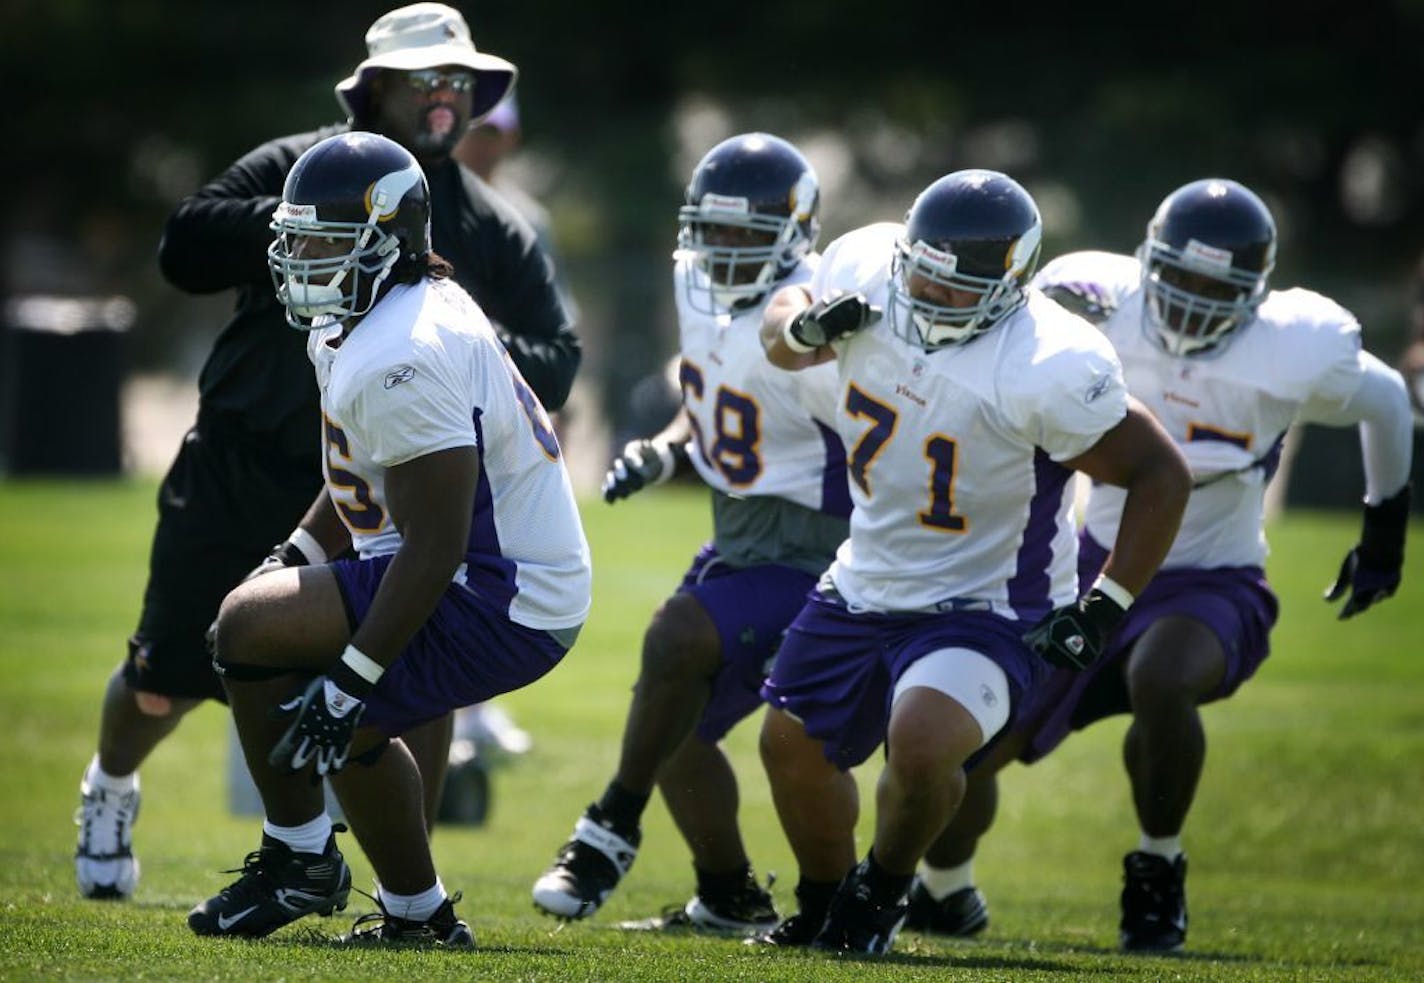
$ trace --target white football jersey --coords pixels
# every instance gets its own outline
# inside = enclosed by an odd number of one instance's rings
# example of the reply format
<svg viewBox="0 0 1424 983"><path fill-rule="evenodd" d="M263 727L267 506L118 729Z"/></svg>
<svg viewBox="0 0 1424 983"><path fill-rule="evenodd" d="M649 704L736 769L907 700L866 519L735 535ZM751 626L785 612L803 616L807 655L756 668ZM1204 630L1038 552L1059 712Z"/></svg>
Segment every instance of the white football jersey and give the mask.
<svg viewBox="0 0 1424 983"><path fill-rule="evenodd" d="M383 490L385 469L442 450L468 446L478 448L480 470L464 563L455 579L505 611L517 623L546 630L573 627L585 621L590 603L590 557L571 485L551 423L475 302L451 280L424 280L416 285L394 287L342 342L340 326L312 331L307 344L322 396L326 486L362 557L395 553L403 542Z"/></svg>
<svg viewBox="0 0 1424 983"><path fill-rule="evenodd" d="M1268 552L1263 530L1265 488L1278 463L1286 431L1305 403L1339 407L1351 399L1363 377L1360 327L1352 314L1324 296L1302 289L1269 292L1254 319L1239 329L1217 350L1194 357L1171 356L1156 343L1145 321L1145 305L1140 285L1125 295L1101 328L1122 360L1129 391L1153 412L1187 458L1196 484L1164 568L1262 566ZM1086 515L1086 527L1100 543L1113 543L1126 493L1121 489L1104 485L1092 488ZM1103 279L1113 281L1119 264L1109 265Z"/></svg>
<svg viewBox="0 0 1424 983"><path fill-rule="evenodd" d="M713 315L697 312L687 302L686 278L692 274L689 254L679 252L674 267L674 287L680 331L680 381L683 404L692 422L695 448L689 457L708 486L733 496L776 496L810 509L844 516L850 507L844 496L844 452L834 428L838 382L835 367L828 364L792 374L775 368L767 359L758 333L769 297L733 314ZM813 253L772 289L809 282L818 259Z"/></svg>
<svg viewBox="0 0 1424 983"><path fill-rule="evenodd" d="M829 573L852 610L991 610L1006 617L1033 619L1076 598L1076 532L1070 516L1069 471L1062 463L1087 451L1125 417L1127 404L1121 369L1111 349L1093 327L1032 290L1027 304L971 343L928 352L897 337L887 318L835 344L840 385L837 425L846 446L854 507L849 535ZM892 248L903 228L884 222L848 233L828 246L811 288L815 297L856 290L885 310Z"/></svg>

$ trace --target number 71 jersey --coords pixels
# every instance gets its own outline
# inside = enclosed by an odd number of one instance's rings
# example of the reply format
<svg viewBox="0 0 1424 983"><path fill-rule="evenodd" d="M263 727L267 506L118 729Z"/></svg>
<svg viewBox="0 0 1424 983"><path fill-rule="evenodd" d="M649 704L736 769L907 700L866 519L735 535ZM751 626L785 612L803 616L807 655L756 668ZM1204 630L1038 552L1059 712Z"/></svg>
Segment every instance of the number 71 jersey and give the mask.
<svg viewBox="0 0 1424 983"><path fill-rule="evenodd" d="M1071 516L1070 470L1062 463L1087 451L1124 418L1128 402L1121 367L1111 347L1090 324L1032 290L1026 305L970 343L927 351L902 339L886 316L871 327L836 344L840 384L837 426L846 447L854 508L849 535L830 571L835 584L852 608L879 610L987 610L1014 619L1033 619L1076 598L1076 532ZM858 291L887 312L888 264L901 227L882 223L849 233L828 247L811 291L818 299L839 290Z"/></svg>

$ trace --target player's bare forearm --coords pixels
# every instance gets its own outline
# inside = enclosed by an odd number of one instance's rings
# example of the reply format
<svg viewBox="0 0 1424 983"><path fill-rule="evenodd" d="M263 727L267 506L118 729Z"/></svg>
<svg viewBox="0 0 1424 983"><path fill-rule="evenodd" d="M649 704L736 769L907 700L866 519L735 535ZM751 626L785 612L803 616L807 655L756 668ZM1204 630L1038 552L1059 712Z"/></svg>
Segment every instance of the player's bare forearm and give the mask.
<svg viewBox="0 0 1424 983"><path fill-rule="evenodd" d="M299 523L299 528L305 529L318 543L329 558L335 558L346 552L351 547L351 539L349 531L341 519L324 485Z"/></svg>
<svg viewBox="0 0 1424 983"><path fill-rule="evenodd" d="M1067 463L1097 480L1124 487L1127 491L1117 539L1102 573L1136 596L1144 589L1165 558L1175 538L1191 489L1191 474L1183 455L1153 416L1137 400L1130 400L1127 416L1086 453Z"/></svg>
<svg viewBox="0 0 1424 983"><path fill-rule="evenodd" d="M680 409L664 429L652 438L652 442L671 446L686 445L692 438L692 424L685 409Z"/></svg>

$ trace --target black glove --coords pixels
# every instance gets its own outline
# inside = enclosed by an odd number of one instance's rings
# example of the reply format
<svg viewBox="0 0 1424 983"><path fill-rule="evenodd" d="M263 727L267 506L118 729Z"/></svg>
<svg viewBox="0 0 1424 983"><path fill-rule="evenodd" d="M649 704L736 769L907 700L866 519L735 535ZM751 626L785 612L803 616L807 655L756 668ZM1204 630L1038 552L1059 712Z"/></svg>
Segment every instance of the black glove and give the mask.
<svg viewBox="0 0 1424 983"><path fill-rule="evenodd" d="M861 293L841 293L817 301L795 316L788 324L786 330L794 344L793 348L799 347L801 351L809 351L869 327L878 321L882 314L881 309L869 304Z"/></svg>
<svg viewBox="0 0 1424 983"><path fill-rule="evenodd" d="M1086 669L1102 655L1109 636L1125 615L1127 610L1095 586L1076 602L1052 611L1024 636L1025 643L1038 655L1052 665L1075 671Z"/></svg>
<svg viewBox="0 0 1424 983"><path fill-rule="evenodd" d="M679 445L660 445L646 438L629 442L611 465L602 485L602 493L605 501L609 503L628 497L646 486L661 484L671 479L677 469Z"/></svg>
<svg viewBox="0 0 1424 983"><path fill-rule="evenodd" d="M1400 492L1376 506L1365 505L1360 542L1345 557L1335 581L1323 594L1326 602L1336 602L1348 593L1349 597L1338 616L1342 621L1364 611L1375 603L1393 595L1401 582L1404 548L1410 510L1411 485L1407 482Z"/></svg>
<svg viewBox="0 0 1424 983"><path fill-rule="evenodd" d="M363 697L368 695L373 687L348 670L340 675L343 685L339 685L329 676L320 676L314 679L299 693L273 711L274 718L291 717L295 718L269 755L268 760L272 766L288 773L296 773L315 761L312 782L338 771L346 764L354 734L364 713ZM350 690L360 690L360 695L353 694Z"/></svg>

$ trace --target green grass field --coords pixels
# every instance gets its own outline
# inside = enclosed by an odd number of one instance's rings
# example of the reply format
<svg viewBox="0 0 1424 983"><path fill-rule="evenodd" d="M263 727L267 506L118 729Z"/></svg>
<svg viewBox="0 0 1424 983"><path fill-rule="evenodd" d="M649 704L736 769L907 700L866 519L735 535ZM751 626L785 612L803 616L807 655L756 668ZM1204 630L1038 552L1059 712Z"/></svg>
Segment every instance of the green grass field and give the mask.
<svg viewBox="0 0 1424 983"><path fill-rule="evenodd" d="M1171 959L1127 957L1115 951L1120 858L1138 836L1118 758L1124 719L1110 721L1074 738L1043 764L1005 771L1000 819L976 862L994 921L982 939L955 943L904 933L891 958L841 961L809 953L764 951L723 940L628 934L612 926L686 898L692 885L690 863L660 804L649 809L643 852L625 886L591 922L560 925L534 912L528 888L611 773L644 623L709 528L704 498L693 492L664 488L614 508L587 502L584 512L595 561L595 610L577 648L551 676L504 703L535 737L534 751L497 776L492 816L485 827L440 827L434 843L444 882L466 896L460 909L479 937L477 952L345 952L324 941L372 906L362 897L337 919L309 919L258 943L196 939L185 926L186 909L226 883L260 835L257 819L230 816L226 807L227 720L215 704L194 713L143 769L144 807L134 843L144 870L137 897L130 903L83 902L73 883L74 812L80 775L95 746L99 695L137 618L154 515L151 483L0 483L0 715L9 733L0 772L0 979L180 979L801 980L1399 980L1424 978L1424 615L1424 529L1416 524L1403 595L1347 624L1317 598L1357 531L1357 516L1289 514L1274 525L1270 573L1284 605L1271 662L1233 701L1208 708L1209 761L1189 828L1191 927L1188 955ZM780 833L755 753L755 722L747 722L728 742L742 777L744 829L758 869L782 874L773 891L783 908L791 906L795 869ZM359 887L372 889L371 871L349 838L343 838ZM866 807L860 838L869 836L874 768L860 775Z"/></svg>

